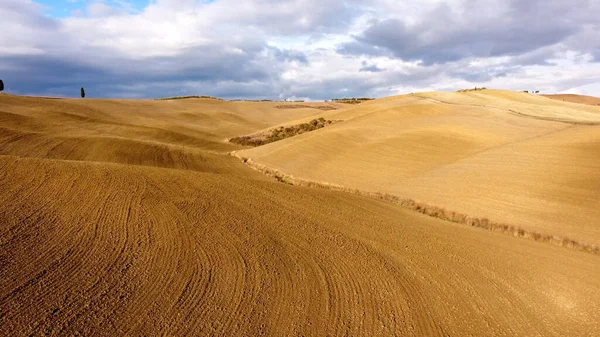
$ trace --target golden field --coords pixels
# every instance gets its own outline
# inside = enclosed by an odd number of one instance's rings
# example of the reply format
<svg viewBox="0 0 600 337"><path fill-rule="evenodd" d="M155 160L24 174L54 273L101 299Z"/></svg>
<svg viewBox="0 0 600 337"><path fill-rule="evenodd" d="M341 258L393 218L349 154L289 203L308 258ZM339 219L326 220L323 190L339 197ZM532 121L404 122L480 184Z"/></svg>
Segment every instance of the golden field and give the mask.
<svg viewBox="0 0 600 337"><path fill-rule="evenodd" d="M589 96L570 94L555 94L551 95L542 95L552 99L569 102L576 103L592 105L599 106L600 104L600 98Z"/></svg>
<svg viewBox="0 0 600 337"><path fill-rule="evenodd" d="M353 189L386 193L416 200L465 214L521 227L528 230L564 237L594 245L600 245L600 180L597 174L600 170L600 107L556 101L533 95L503 91L486 90L481 92L457 93L424 93L393 97L362 104L356 108L331 112L329 118L345 120L327 128L249 150L240 151L239 155L301 179L338 185Z"/></svg>
<svg viewBox="0 0 600 337"><path fill-rule="evenodd" d="M355 105L336 103L302 103L301 107L285 108L281 102L229 102L211 99L190 99L155 101L137 100L53 99L0 95L0 335L293 336L566 336L594 336L600 329L600 255L437 219L385 201L344 192L283 184L247 166L233 154L301 179L410 198L451 210L594 245L600 242L600 108L505 91L484 91L473 93L422 93L375 100ZM301 123L321 117L342 122L256 148L246 148L227 142L229 138Z"/></svg>

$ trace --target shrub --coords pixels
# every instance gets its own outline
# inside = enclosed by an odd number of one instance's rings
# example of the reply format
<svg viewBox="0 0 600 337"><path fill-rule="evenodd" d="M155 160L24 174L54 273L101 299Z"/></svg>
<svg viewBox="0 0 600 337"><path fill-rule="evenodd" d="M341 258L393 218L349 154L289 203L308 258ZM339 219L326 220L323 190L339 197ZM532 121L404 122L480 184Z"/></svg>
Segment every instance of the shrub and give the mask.
<svg viewBox="0 0 600 337"><path fill-rule="evenodd" d="M203 95L202 96L194 95L192 96L177 96L171 97L157 98L154 100L174 100L185 99L204 98L210 99L223 100L221 99L216 97Z"/></svg>
<svg viewBox="0 0 600 337"><path fill-rule="evenodd" d="M357 104L361 103L365 101L374 100L374 98L361 97L359 98L335 98L330 100L333 102L343 103L352 104Z"/></svg>
<svg viewBox="0 0 600 337"><path fill-rule="evenodd" d="M463 89L456 91L459 92L463 92L480 91L487 90L487 88L486 87L482 87L480 88L476 87L472 89Z"/></svg>
<svg viewBox="0 0 600 337"><path fill-rule="evenodd" d="M306 123L299 124L285 127L281 126L266 132L247 136L243 136L231 138L229 142L247 146L259 146L301 134L307 132L322 128L338 121L326 120L323 118L318 118Z"/></svg>

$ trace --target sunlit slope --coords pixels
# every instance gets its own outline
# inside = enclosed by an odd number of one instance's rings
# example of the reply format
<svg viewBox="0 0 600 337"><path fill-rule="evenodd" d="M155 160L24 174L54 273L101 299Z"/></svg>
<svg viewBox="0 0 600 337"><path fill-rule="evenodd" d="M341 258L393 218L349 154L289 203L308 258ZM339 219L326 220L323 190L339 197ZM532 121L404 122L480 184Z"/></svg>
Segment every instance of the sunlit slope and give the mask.
<svg viewBox="0 0 600 337"><path fill-rule="evenodd" d="M600 124L600 107L570 103L554 100L549 100L542 96L517 92L494 90L485 90L481 91L462 93L451 93L439 92L416 94L417 96L438 102L450 104L457 104L463 106L478 106L490 108L496 108L523 116L547 120L567 122L581 124Z"/></svg>
<svg viewBox="0 0 600 337"><path fill-rule="evenodd" d="M221 172L242 167L238 161L221 154L240 147L224 141L229 137L262 129L268 126L309 116L315 116L322 112L315 107L326 105L334 109L342 105L332 103L304 103L302 105L315 108L283 109L292 103L270 102L229 102L212 99L192 99L157 101L135 100L53 99L0 95L0 154L27 157L109 162L186 169L210 172Z"/></svg>
<svg viewBox="0 0 600 337"><path fill-rule="evenodd" d="M228 137L305 117L316 116L322 113L318 108L324 106L331 108L344 108L344 104L328 103L241 102L233 102L214 99L184 99L159 101L143 100L53 99L0 95L0 109L3 125L9 121L26 123L23 127L30 131L55 131L64 133L70 131L87 134L108 134L116 136L137 137L158 141L162 140L180 144L193 144L189 137L221 141L223 137ZM291 109L286 107L299 105L308 107Z"/></svg>
<svg viewBox="0 0 600 337"><path fill-rule="evenodd" d="M433 204L473 216L484 217L548 234L567 237L593 244L600 244L600 159L600 125L589 125L600 119L600 107L555 101L529 94L498 91L483 91L467 93L428 93L394 97L369 102L348 110L333 112L346 121L323 129L256 148L240 151L240 155L302 179L331 183L367 191L384 192Z"/></svg>
<svg viewBox="0 0 600 337"><path fill-rule="evenodd" d="M557 94L553 95L541 95L551 99L575 103L585 104L597 106L600 106L600 98L592 96L579 95L571 94Z"/></svg>
<svg viewBox="0 0 600 337"><path fill-rule="evenodd" d="M596 255L513 237L430 218L392 204L340 192L295 187L277 183L249 168L226 152L242 148L225 142L226 138L317 117L346 120L327 128L255 149L262 151L288 147L296 152L282 158L310 173L320 169L324 181L355 179L357 186L374 176L364 174L366 166L389 179L377 181L379 191L393 185L434 198L423 172L429 172L439 179L449 165L520 141L535 149L558 141L548 137L569 138L560 151L538 152L545 156L558 153L570 154L584 180L568 185L594 193L594 187L586 177L595 170L596 144L591 140L595 126L575 127L472 106L458 109L415 96L394 97L347 107L328 103L302 103L302 108L290 103L264 102L229 102L203 99L164 101L41 99L0 95L0 332L0 336L42 335L291 336L445 336L449 335L590 336L600 329L600 282ZM525 155L521 160L534 166L554 162ZM542 186L553 193L564 188L562 181ZM588 208L595 201L580 197L578 206ZM323 105L339 108L328 112ZM392 157L401 148L403 156ZM320 160L306 159L306 153Z"/></svg>
<svg viewBox="0 0 600 337"><path fill-rule="evenodd" d="M226 175L126 165L0 156L0 329L0 335L125 335L322 336L326 335L379 336L511 335L518 336L590 336L600 329L600 282L597 256L436 220L383 202L344 193L296 187Z"/></svg>

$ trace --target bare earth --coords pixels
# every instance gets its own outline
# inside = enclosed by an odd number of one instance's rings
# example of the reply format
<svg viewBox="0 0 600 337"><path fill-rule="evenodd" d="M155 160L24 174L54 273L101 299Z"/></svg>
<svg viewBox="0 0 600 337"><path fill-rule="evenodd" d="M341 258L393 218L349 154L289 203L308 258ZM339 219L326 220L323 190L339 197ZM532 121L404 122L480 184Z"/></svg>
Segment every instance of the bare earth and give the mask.
<svg viewBox="0 0 600 337"><path fill-rule="evenodd" d="M281 109L278 102L229 102L207 99L164 101L40 99L0 94L0 336L45 335L304 336L594 336L600 329L600 256L435 219L386 202L347 193L285 185L252 170L227 152L239 151L255 160L304 177L369 190L387 190L470 212L496 217L600 243L598 169L600 108L504 92L485 92L473 94L423 94L387 98L352 106L330 103L301 103L338 110L308 107ZM313 119L316 115L345 122L249 150L225 141L229 138Z"/></svg>

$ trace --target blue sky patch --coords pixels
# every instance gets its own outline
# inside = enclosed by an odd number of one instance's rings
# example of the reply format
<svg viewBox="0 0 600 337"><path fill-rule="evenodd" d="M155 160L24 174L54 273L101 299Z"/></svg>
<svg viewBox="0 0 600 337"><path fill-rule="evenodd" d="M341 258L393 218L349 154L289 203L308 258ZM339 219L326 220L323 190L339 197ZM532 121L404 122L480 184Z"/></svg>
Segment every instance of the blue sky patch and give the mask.
<svg viewBox="0 0 600 337"><path fill-rule="evenodd" d="M150 2L149 0L106 0L102 1L98 0L36 0L36 2L42 5L46 8L46 14L55 18L63 18L77 15L77 13L85 13L88 6L93 3L102 3L118 10L124 10L131 13L139 12L145 8Z"/></svg>

